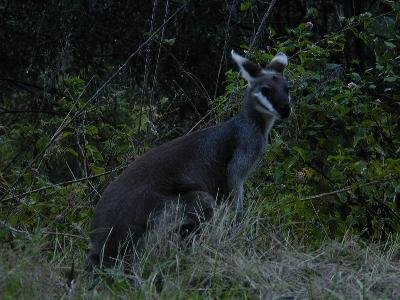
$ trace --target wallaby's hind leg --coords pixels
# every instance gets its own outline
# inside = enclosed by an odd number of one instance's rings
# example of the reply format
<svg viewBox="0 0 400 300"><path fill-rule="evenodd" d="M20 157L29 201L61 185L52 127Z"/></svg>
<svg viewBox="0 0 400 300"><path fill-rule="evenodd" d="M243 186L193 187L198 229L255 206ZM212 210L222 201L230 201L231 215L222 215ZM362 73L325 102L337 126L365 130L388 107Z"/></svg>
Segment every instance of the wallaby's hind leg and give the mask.
<svg viewBox="0 0 400 300"><path fill-rule="evenodd" d="M144 234L146 227L141 225L124 224L126 227L117 224L106 229L98 228L91 232L91 249L87 258L88 270L92 269L94 267L110 267L115 263L117 259L121 259L125 253L129 253L134 247L139 238Z"/></svg>
<svg viewBox="0 0 400 300"><path fill-rule="evenodd" d="M209 219L213 211L213 208L215 204L215 198L210 193L202 191L192 191L181 194L172 196L163 197L164 207L154 212L154 213L149 219L149 229L166 233L177 230L179 231L182 237L186 237L190 233L194 231L202 221Z"/></svg>
<svg viewBox="0 0 400 300"><path fill-rule="evenodd" d="M183 194L180 198L183 205L183 219L181 227L181 235L185 236L194 231L199 224L201 222L210 218L212 214L213 208L215 204L215 198L210 193L202 191L193 191Z"/></svg>

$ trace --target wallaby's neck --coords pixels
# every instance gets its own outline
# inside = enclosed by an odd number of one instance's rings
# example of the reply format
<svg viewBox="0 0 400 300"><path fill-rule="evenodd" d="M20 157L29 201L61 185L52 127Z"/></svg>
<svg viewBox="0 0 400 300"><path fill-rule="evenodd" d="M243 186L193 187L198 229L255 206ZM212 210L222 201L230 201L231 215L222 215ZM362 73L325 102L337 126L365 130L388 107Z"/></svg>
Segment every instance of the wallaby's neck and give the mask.
<svg viewBox="0 0 400 300"><path fill-rule="evenodd" d="M255 109L247 99L248 95L246 95L244 100L242 109L241 114L243 118L247 121L251 123L266 137L267 137L269 133L273 126L276 119L273 115L265 114L261 113Z"/></svg>

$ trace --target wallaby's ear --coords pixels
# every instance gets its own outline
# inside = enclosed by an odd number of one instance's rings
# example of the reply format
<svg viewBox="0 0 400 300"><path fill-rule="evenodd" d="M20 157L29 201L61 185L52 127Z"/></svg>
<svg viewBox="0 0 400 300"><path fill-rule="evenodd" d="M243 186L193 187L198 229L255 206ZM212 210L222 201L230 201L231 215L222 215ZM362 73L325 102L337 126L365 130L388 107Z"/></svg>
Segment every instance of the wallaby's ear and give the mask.
<svg viewBox="0 0 400 300"><path fill-rule="evenodd" d="M283 71L286 67L288 64L288 59L286 55L284 53L280 52L271 60L271 61L266 67L267 70L270 70L275 71L281 73L283 73Z"/></svg>
<svg viewBox="0 0 400 300"><path fill-rule="evenodd" d="M241 74L244 79L250 84L252 82L259 76L262 74L263 70L260 65L256 64L246 58L241 56L238 54L233 50L232 49L231 53L233 60L237 63L240 68Z"/></svg>

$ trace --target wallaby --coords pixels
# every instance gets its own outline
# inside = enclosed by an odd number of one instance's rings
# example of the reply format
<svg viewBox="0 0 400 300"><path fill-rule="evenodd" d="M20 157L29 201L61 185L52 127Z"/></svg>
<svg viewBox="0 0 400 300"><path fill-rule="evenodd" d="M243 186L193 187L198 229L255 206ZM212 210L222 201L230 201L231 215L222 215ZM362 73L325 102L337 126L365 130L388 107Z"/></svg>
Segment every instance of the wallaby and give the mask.
<svg viewBox="0 0 400 300"><path fill-rule="evenodd" d="M120 244L129 236L134 235L136 239L143 235L152 216L168 205L179 202L184 206L184 224L195 224L197 220L194 215L197 210L209 211L219 199L232 199L238 210L243 206L244 182L265 148L269 133L276 119L287 118L291 112L288 82L282 74L288 63L287 55L279 52L265 68L232 51L231 56L238 65L242 76L248 84L241 113L225 122L175 139L150 150L130 164L105 190L96 208L91 226L91 250L88 261L97 266L101 257L106 261L117 257Z"/></svg>

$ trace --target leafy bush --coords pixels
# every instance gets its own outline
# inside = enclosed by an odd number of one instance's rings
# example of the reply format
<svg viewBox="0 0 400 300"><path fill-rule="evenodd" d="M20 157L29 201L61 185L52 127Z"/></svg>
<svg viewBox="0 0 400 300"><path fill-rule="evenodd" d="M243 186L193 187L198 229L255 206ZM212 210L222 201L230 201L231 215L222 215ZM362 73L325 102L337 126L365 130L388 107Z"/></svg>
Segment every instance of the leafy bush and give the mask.
<svg viewBox="0 0 400 300"><path fill-rule="evenodd" d="M346 297L365 292L359 283L376 284L368 281L379 266L369 261L363 265L359 255L369 255L369 246L353 239L345 240L350 235L360 236L365 240L390 241L400 229L400 127L400 78L399 33L400 5L392 1L384 1L390 8L379 14L375 11L350 18L341 18L338 30L319 35L312 22L305 22L281 35L271 26L267 31L273 47L267 51L250 49L246 43L242 45L243 50L260 63L268 62L278 50L290 55L286 76L290 79L293 110L291 118L275 125L270 138L270 144L260 165L247 184L246 205L252 213L242 220L242 230L233 223L210 223L204 224L199 249L179 248L184 241L164 244L158 240L150 241L139 264L130 266L142 272L134 278L142 290L135 290L127 283L131 279L117 269L107 273L103 280L112 277L114 281L103 285L111 291L128 291L135 295L159 295L156 279L163 277L162 295L172 297L176 283L184 296L201 297L203 288L211 297L268 295L264 283L269 280L272 291L298 296L326 296L336 289L337 293ZM143 88L122 74L98 96L92 97L99 87L96 81L74 72L56 83L63 88L62 95L51 97L44 91L45 99L40 105L28 91L15 91L1 103L5 107L17 107L19 114L8 114L6 109L0 113L0 243L7 254L0 257L0 273L12 272L13 266L1 263L9 259L16 261L19 253L28 260L37 259L43 267L32 266L39 284L44 283L40 271L49 274L50 265L69 269L73 260L82 266L86 252L88 227L94 207L104 187L128 162L153 146L188 132L196 123L196 128L226 120L240 109L245 84L234 68L226 71L225 92L211 100L209 112L203 116L198 112L188 113L180 101L184 96L171 97L162 87ZM21 262L16 269L16 277L0 278L0 286L6 286L10 296L17 295L20 287L34 288L22 274L31 268L31 262ZM339 270L335 275L338 281L321 289L318 284L327 280L333 257L335 268L340 268L340 259L348 258L346 251L350 251L354 267L343 278ZM384 286L383 279L379 277L376 289L371 289L374 296L396 295L394 269L391 260L381 273L390 279L389 287ZM317 263L309 268L286 269L284 260L307 265L309 254L316 258ZM339 246L341 255L330 257L336 242L326 240L342 239L346 242ZM248 14L255 2L243 1L240 6L242 14ZM374 249L376 257L389 260L396 256L391 248L389 255ZM265 232L277 228L280 236L290 236L291 240L278 238ZM254 223L262 234L251 241L245 236L254 234ZM345 286L339 285L355 274L361 278ZM362 45L360 53L354 53L353 42ZM224 242L226 249L219 249L213 239ZM300 283L289 275L293 271L301 277ZM292 251L293 244L304 248L304 252ZM58 272L53 278L57 286L62 277ZM279 248L277 264L270 263ZM213 269L203 265L202 260L211 262ZM85 282L82 293L86 293L89 283ZM371 271L356 273L364 268ZM42 78L49 75L43 70ZM192 75L191 80L200 83ZM320 267L325 273L319 274Z"/></svg>
<svg viewBox="0 0 400 300"><path fill-rule="evenodd" d="M375 16L365 14L347 21L347 27L369 47L374 58L366 70L359 67L361 62L354 60L346 64L344 32L326 34L323 39L315 41L313 33L303 24L290 31L287 39L277 45L276 49L293 55L287 76L292 80L294 113L290 120L276 127L272 136L272 142L264 161L264 168L258 172L252 184L252 190L265 198L266 213L281 216L294 222L305 222L306 226L295 226L305 230L312 239L340 236L351 230L364 236L379 239L385 238L389 232L397 232L400 228L399 176L400 172L399 148L400 144L400 131L398 119L400 111L399 76L400 72L398 50L394 45L400 42L399 28L394 26L396 15ZM305 196L339 190L327 196L308 200L302 200ZM264 53L255 53L262 62L271 56ZM264 178L270 179L273 184L265 184ZM399 14L398 4L392 4ZM344 187L351 187L345 191L339 191ZM270 201L272 194L274 201Z"/></svg>

